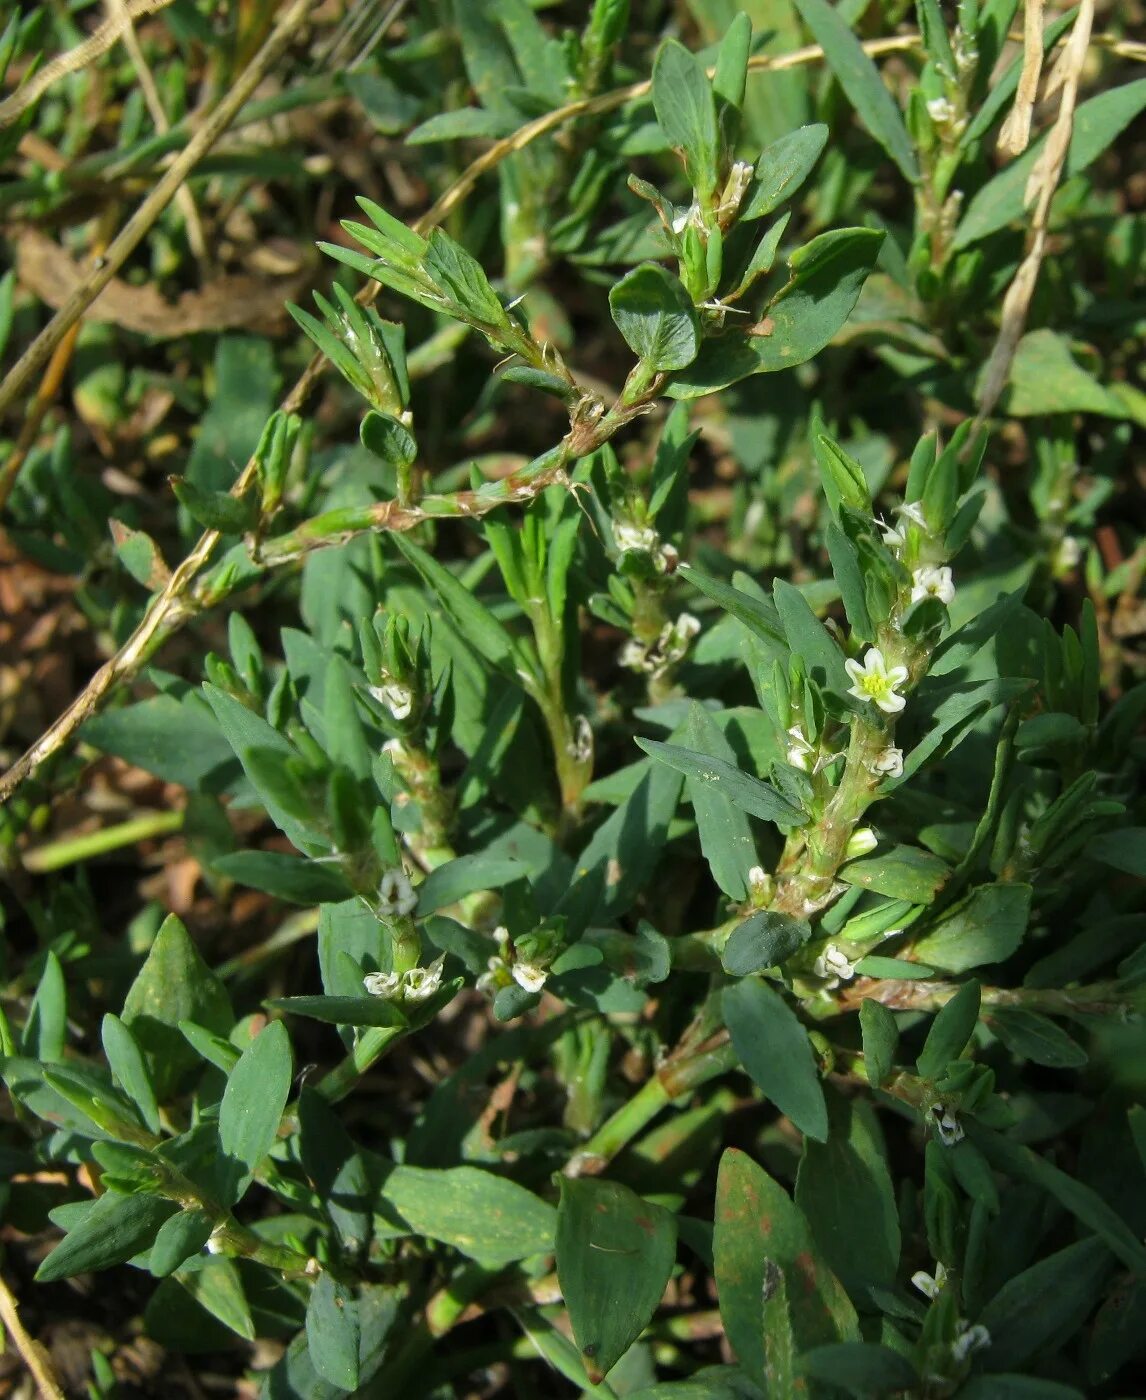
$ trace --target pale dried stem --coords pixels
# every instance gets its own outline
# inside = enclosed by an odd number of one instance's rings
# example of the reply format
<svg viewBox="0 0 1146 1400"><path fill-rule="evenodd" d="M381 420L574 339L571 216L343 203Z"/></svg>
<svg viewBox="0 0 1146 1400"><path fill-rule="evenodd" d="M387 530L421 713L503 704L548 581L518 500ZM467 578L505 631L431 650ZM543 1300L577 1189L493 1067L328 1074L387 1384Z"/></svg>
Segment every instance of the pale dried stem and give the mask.
<svg viewBox="0 0 1146 1400"><path fill-rule="evenodd" d="M1058 62L1061 85L1060 111L1032 170L1025 194L1026 203L1035 202L1024 258L1004 298L998 337L986 367L977 400L977 416L985 419L994 408L1005 385L1017 346L1022 336L1047 245L1051 207L1069 151L1080 80L1087 53L1094 14L1094 0L1081 0L1074 26Z"/></svg>
<svg viewBox="0 0 1146 1400"><path fill-rule="evenodd" d="M46 1351L25 1329L19 1317L17 1300L9 1289L5 1280L0 1276L0 1317L35 1384L41 1400L65 1400L64 1392L54 1373L53 1367Z"/></svg>
<svg viewBox="0 0 1146 1400"><path fill-rule="evenodd" d="M0 103L0 128L10 125L57 81L84 68L113 47L134 20L165 8L172 0L127 0L123 15L112 15L87 39L68 52L51 60L20 89Z"/></svg>
<svg viewBox="0 0 1146 1400"><path fill-rule="evenodd" d="M1004 155L1015 157L1025 150L1029 141L1031 124L1043 62L1043 50L1044 0L1025 0L1023 41L1024 47L1023 63L1014 102L999 134L997 148Z"/></svg>
<svg viewBox="0 0 1146 1400"><path fill-rule="evenodd" d="M199 128L88 274L0 384L0 415L10 408L32 379L41 370L72 325L79 320L95 297L107 286L173 198L193 168L223 134L269 70L284 52L317 0L293 0L255 57Z"/></svg>
<svg viewBox="0 0 1146 1400"><path fill-rule="evenodd" d="M122 24L122 34L124 45L132 61L147 107L157 131L165 136L171 126L153 75L146 59L124 0L106 0L111 18ZM176 192L175 202L186 223L188 240L191 250L202 268L209 263L207 242L202 222L190 187L184 183Z"/></svg>

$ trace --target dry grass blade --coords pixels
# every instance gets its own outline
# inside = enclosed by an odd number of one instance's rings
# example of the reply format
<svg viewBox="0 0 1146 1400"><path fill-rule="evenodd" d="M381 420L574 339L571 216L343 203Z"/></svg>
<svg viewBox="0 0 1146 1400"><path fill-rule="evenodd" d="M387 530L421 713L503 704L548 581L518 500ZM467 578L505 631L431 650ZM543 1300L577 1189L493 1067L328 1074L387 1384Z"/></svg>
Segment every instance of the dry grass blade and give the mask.
<svg viewBox="0 0 1146 1400"><path fill-rule="evenodd" d="M993 410L1004 388L1018 343L1022 335L1047 244L1050 210L1069 151L1080 80L1087 53L1094 16L1094 0L1082 0L1071 34L1058 61L1058 78L1062 87L1059 111L1042 151L1031 172L1026 191L1026 203L1035 203L1027 245L1027 252L1004 298L999 332L979 388L977 408L979 418L985 418Z"/></svg>
<svg viewBox="0 0 1146 1400"><path fill-rule="evenodd" d="M1043 0L1025 0L1023 41L1024 45L1023 63L1014 102L1000 132L997 145L1000 153L1013 158L1025 150L1029 140L1032 117L1042 69L1044 6Z"/></svg>
<svg viewBox="0 0 1146 1400"><path fill-rule="evenodd" d="M128 0L120 14L113 14L87 39L68 52L51 60L19 90L0 103L0 128L12 124L56 82L74 72L81 70L110 49L137 19L165 8L172 0Z"/></svg>
<svg viewBox="0 0 1146 1400"><path fill-rule="evenodd" d="M0 1317L28 1371L34 1381L41 1400L64 1400L64 1392L55 1376L51 1363L44 1348L29 1335L19 1318L17 1301L4 1280L0 1276Z"/></svg>

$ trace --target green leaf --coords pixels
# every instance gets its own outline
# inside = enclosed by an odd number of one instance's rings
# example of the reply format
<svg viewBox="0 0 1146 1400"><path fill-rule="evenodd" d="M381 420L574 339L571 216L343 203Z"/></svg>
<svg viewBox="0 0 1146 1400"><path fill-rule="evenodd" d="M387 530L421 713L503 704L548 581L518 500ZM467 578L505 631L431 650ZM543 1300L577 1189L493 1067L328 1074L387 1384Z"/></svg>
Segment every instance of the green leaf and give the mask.
<svg viewBox="0 0 1146 1400"><path fill-rule="evenodd" d="M205 529L227 534L241 534L253 528L258 518L258 503L254 496L235 497L224 491L207 490L184 478L172 477L170 483L177 498L195 522Z"/></svg>
<svg viewBox="0 0 1146 1400"><path fill-rule="evenodd" d="M228 1079L219 1111L219 1138L221 1151L226 1159L222 1190L225 1204L231 1205L241 1197L258 1167L274 1144L291 1087L292 1063L290 1042L284 1023L275 1021L266 1026L243 1052Z"/></svg>
<svg viewBox="0 0 1146 1400"><path fill-rule="evenodd" d="M562 1176L556 1230L556 1264L558 1279L585 1369L593 1382L601 1381L650 1322L659 1305L676 1259L676 1219L661 1207L647 1203L625 1185L591 1178L573 1179Z"/></svg>
<svg viewBox="0 0 1146 1400"><path fill-rule="evenodd" d="M168 1277L185 1262L202 1251L214 1229L214 1221L205 1211L195 1208L184 1208L165 1221L157 1233L150 1252L149 1269L155 1278Z"/></svg>
<svg viewBox="0 0 1146 1400"><path fill-rule="evenodd" d="M163 587L170 574L157 543L145 532L133 529L114 517L109 523L117 556L129 574L139 583L150 591L157 591Z"/></svg>
<svg viewBox="0 0 1146 1400"><path fill-rule="evenodd" d="M164 780L180 784L192 791L217 792L240 777L240 768L233 751L201 696L190 694L179 700L171 695L159 695L93 717L83 725L79 737L103 752L113 754Z"/></svg>
<svg viewBox="0 0 1146 1400"><path fill-rule="evenodd" d="M285 805L283 789L270 781L271 775L289 759L297 756L292 746L277 730L226 692L209 683L204 683L203 691L227 740L259 795L270 817L297 848L306 851L315 841L297 815Z"/></svg>
<svg viewBox="0 0 1146 1400"><path fill-rule="evenodd" d="M939 1011L933 1021L917 1063L919 1076L930 1079L940 1078L948 1064L959 1057L973 1035L979 1016L981 1001L981 990L978 982L972 979L962 985L955 994Z"/></svg>
<svg viewBox="0 0 1146 1400"><path fill-rule="evenodd" d="M747 816L709 783L687 779L686 790L694 809L702 851L717 885L731 899L739 901L747 897L747 873L757 862L756 848ZM731 767L735 766L736 752L708 712L697 702L692 702L684 736L692 752L721 759Z"/></svg>
<svg viewBox="0 0 1146 1400"><path fill-rule="evenodd" d="M792 0L802 18L823 50L828 64L852 105L872 135L895 162L906 179L913 184L919 180L919 172L911 142L900 110L886 87L872 58L868 56L840 13L824 0Z"/></svg>
<svg viewBox="0 0 1146 1400"><path fill-rule="evenodd" d="M1086 169L1146 107L1146 81L1146 77L1102 92L1079 106L1075 114L1063 177L1064 181ZM953 246L957 251L1024 217L1024 194L1031 170L1042 154L1047 137L1043 135L1019 158L1007 166L976 193L954 233Z"/></svg>
<svg viewBox="0 0 1146 1400"><path fill-rule="evenodd" d="M691 566L681 565L680 572L688 582L714 601L762 640L770 644L786 643L783 625L773 602L765 597L757 598L718 579L708 576Z"/></svg>
<svg viewBox="0 0 1146 1400"><path fill-rule="evenodd" d="M64 1057L67 1029L67 995L63 969L57 954L49 949L46 956L21 1039L23 1052L47 1063L60 1062Z"/></svg>
<svg viewBox="0 0 1146 1400"><path fill-rule="evenodd" d="M493 1269L531 1255L553 1252L556 1224L556 1210L533 1193L511 1181L475 1167L465 1166L441 1170L396 1166L381 1185L380 1198L397 1212L413 1232L450 1245Z"/></svg>
<svg viewBox="0 0 1146 1400"><path fill-rule="evenodd" d="M710 195L715 187L717 162L719 150L716 105L707 73L698 59L678 41L669 39L659 49L653 66L652 95L657 121L670 145L682 152L688 177L702 199Z"/></svg>
<svg viewBox="0 0 1146 1400"><path fill-rule="evenodd" d="M734 1048L745 1070L767 1097L804 1133L823 1142L828 1132L827 1110L817 1064L804 1027L782 996L758 978L746 978L724 989L722 996L722 1011Z"/></svg>
<svg viewBox="0 0 1146 1400"><path fill-rule="evenodd" d="M336 867L322 865L281 852L263 851L244 851L222 856L211 862L211 869L238 883L294 903L310 906L347 899L351 892L349 886Z"/></svg>
<svg viewBox="0 0 1146 1400"><path fill-rule="evenodd" d="M765 217L794 194L804 183L822 152L828 136L828 126L818 123L800 127L768 145L757 159L752 183L742 203L739 215L741 222Z"/></svg>
<svg viewBox="0 0 1146 1400"><path fill-rule="evenodd" d="M844 656L839 646L816 616L802 591L778 577L774 582L774 595L778 612L783 624L788 644L792 652L802 657L809 675L822 687L843 696L851 683L844 667Z"/></svg>
<svg viewBox="0 0 1146 1400"><path fill-rule="evenodd" d="M803 1351L817 1345L858 1339L858 1319L843 1287L818 1256L805 1217L780 1186L740 1150L729 1148L722 1156L717 1179L714 1240L715 1275L720 1311L728 1340L748 1374L777 1396L800 1393L777 1376L775 1363L793 1350ZM773 1308L782 1281L788 1307Z"/></svg>
<svg viewBox="0 0 1146 1400"><path fill-rule="evenodd" d="M502 674L518 683L514 661L514 647L512 637L489 610L449 571L403 534L397 533L390 537L396 548L419 573L468 645Z"/></svg>
<svg viewBox="0 0 1146 1400"><path fill-rule="evenodd" d="M931 903L950 877L951 871L947 863L930 852L914 846L896 846L884 854L850 861L840 868L839 878L849 884L893 898L919 905Z"/></svg>
<svg viewBox="0 0 1146 1400"><path fill-rule="evenodd" d="M305 1328L310 1358L315 1370L322 1379L344 1391L353 1391L358 1387L360 1379L359 1359L360 1329L357 1300L352 1290L345 1284L334 1279L328 1271L323 1271L315 1282L308 1302Z"/></svg>
<svg viewBox="0 0 1146 1400"><path fill-rule="evenodd" d="M857 548L835 522L830 521L825 536L833 574L838 584L850 628L855 637L869 643L876 641L876 629L869 612L865 576Z"/></svg>
<svg viewBox="0 0 1146 1400"><path fill-rule="evenodd" d="M1017 1007L992 1009L988 1021L990 1028L1010 1051L1035 1063L1053 1068L1078 1068L1087 1063L1087 1053L1074 1039L1047 1017L1036 1012Z"/></svg>
<svg viewBox="0 0 1146 1400"><path fill-rule="evenodd" d="M527 876L527 868L515 857L477 853L455 858L431 871L418 889L417 915L421 917L446 907L477 891L499 889Z"/></svg>
<svg viewBox="0 0 1146 1400"><path fill-rule="evenodd" d="M435 283L468 319L472 318L496 331L512 331L516 328L490 284L483 269L476 259L440 228L435 228L429 236L422 264Z"/></svg>
<svg viewBox="0 0 1146 1400"><path fill-rule="evenodd" d="M686 368L696 358L701 340L699 317L683 284L662 267L651 262L639 265L612 287L608 298L612 317L630 349L653 371L662 373Z"/></svg>
<svg viewBox="0 0 1146 1400"><path fill-rule="evenodd" d="M966 1124L969 1135L995 1168L1015 1178L1032 1183L1053 1197L1067 1210L1102 1239L1109 1249L1139 1277L1146 1276L1146 1249L1128 1225L1096 1191L1045 1160L1030 1149L978 1125L972 1120Z"/></svg>
<svg viewBox="0 0 1146 1400"><path fill-rule="evenodd" d="M834 516L839 517L841 505L845 505L865 515L870 514L872 509L871 495L862 466L850 456L830 437L822 431L814 431L812 438L812 448L819 467L826 498Z"/></svg>
<svg viewBox="0 0 1146 1400"><path fill-rule="evenodd" d="M960 1388L959 1400L1087 1400L1083 1392L1070 1385L1029 1376L999 1373L973 1376Z"/></svg>
<svg viewBox="0 0 1146 1400"><path fill-rule="evenodd" d="M1140 878L1146 878L1146 827L1128 827L1120 830L1105 832L1091 840L1086 847L1086 855L1109 867Z"/></svg>
<svg viewBox="0 0 1146 1400"><path fill-rule="evenodd" d="M37 1282L52 1282L81 1273L104 1269L124 1262L151 1246L161 1225L179 1209L174 1203L146 1194L123 1195L110 1190L90 1204L80 1220L40 1265L35 1274Z"/></svg>
<svg viewBox="0 0 1146 1400"><path fill-rule="evenodd" d="M1004 961L1020 946L1027 927L1032 891L1029 885L1000 883L978 887L941 917L928 933L914 943L912 952L922 961L948 972L960 973L985 964Z"/></svg>
<svg viewBox="0 0 1146 1400"><path fill-rule="evenodd" d="M798 827L807 821L806 815L786 800L772 787L718 758L694 753L682 747L638 737L635 742L652 758L683 774L694 782L709 785L741 810L766 820Z"/></svg>
<svg viewBox="0 0 1146 1400"><path fill-rule="evenodd" d="M915 1389L920 1383L919 1375L909 1360L897 1351L877 1343L848 1342L818 1347L803 1354L799 1360L800 1371L805 1375L833 1386L860 1400Z"/></svg>
<svg viewBox="0 0 1146 1400"><path fill-rule="evenodd" d="M664 391L670 397L688 399L715 392L753 374L792 368L812 358L831 341L852 312L867 277L874 266L884 235L880 230L845 227L816 236L788 259L792 277L768 304L753 334L728 329L723 336L706 340L691 367L672 376Z"/></svg>
<svg viewBox="0 0 1146 1400"><path fill-rule="evenodd" d="M989 1357L992 1366L1020 1369L1035 1359L1052 1354L1075 1333L1087 1317L1115 1263L1110 1251L1102 1241L1091 1236L1038 1261L1030 1268L1008 1280L980 1313L978 1321L987 1328L991 1338Z"/></svg>
<svg viewBox="0 0 1146 1400"><path fill-rule="evenodd" d="M360 438L364 447L396 470L409 466L417 458L417 445L413 436L399 420L388 414L372 411L367 413L360 427Z"/></svg>
<svg viewBox="0 0 1146 1400"><path fill-rule="evenodd" d="M179 1028L181 1021L192 1021L222 1036L230 1030L234 1019L224 985L206 965L180 920L172 914L162 923L146 959L127 995L121 1016L146 1056L156 1096L161 1104L171 1096L184 1073L200 1063L194 1050L188 1045Z"/></svg>
<svg viewBox="0 0 1146 1400"><path fill-rule="evenodd" d="M805 921L782 913L766 910L752 914L732 931L721 954L722 966L731 975L741 977L781 965L811 938L811 926Z"/></svg>
<svg viewBox="0 0 1146 1400"><path fill-rule="evenodd" d="M158 1135L161 1130L159 1111L154 1088L144 1055L138 1041L125 1023L112 1013L106 1013L102 1023L102 1045L113 1075L139 1111L148 1130Z"/></svg>
<svg viewBox="0 0 1146 1400"><path fill-rule="evenodd" d="M198 1306L232 1332L246 1341L255 1341L256 1329L236 1261L224 1256L210 1256L176 1272L175 1281Z"/></svg>
<svg viewBox="0 0 1146 1400"><path fill-rule="evenodd" d="M376 996L316 995L301 995L268 1000L267 1005L290 1014L301 1015L330 1024L364 1027L405 1027L408 1023L406 1016L396 1004Z"/></svg>
<svg viewBox="0 0 1146 1400"><path fill-rule="evenodd" d="M437 113L405 134L403 139L407 145L427 144L455 139L497 139L510 134L517 124L507 116L494 113L480 107L464 107L459 109Z"/></svg>
<svg viewBox="0 0 1146 1400"><path fill-rule="evenodd" d="M865 998L861 1004L859 1014L864 1061L868 1080L873 1088L878 1088L887 1080L894 1066L899 1034L894 1015L887 1007L874 998Z"/></svg>
<svg viewBox="0 0 1146 1400"><path fill-rule="evenodd" d="M881 1148L873 1114L864 1102L851 1103L836 1093L828 1098L830 1130L825 1144L805 1138L794 1198L812 1228L821 1256L852 1297L863 1297L870 1287L892 1287L899 1264L901 1241L895 1192Z"/></svg>
<svg viewBox="0 0 1146 1400"><path fill-rule="evenodd" d="M1129 417L1125 405L1077 362L1071 352L1070 342L1067 337L1044 327L1028 333L1019 341L1009 372L1005 412L1017 417L1073 412L1088 412L1116 418Z"/></svg>

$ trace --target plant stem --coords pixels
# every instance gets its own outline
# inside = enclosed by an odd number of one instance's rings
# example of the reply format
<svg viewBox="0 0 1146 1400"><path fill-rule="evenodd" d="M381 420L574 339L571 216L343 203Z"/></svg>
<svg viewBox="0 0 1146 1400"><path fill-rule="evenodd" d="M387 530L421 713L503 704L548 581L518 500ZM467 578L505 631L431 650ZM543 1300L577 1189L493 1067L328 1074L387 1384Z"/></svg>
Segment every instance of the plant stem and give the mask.
<svg viewBox="0 0 1146 1400"><path fill-rule="evenodd" d="M22 862L25 869L33 873L46 873L135 844L146 839L179 831L183 826L184 812L151 812L120 824L77 836L69 836L33 849L24 854Z"/></svg>

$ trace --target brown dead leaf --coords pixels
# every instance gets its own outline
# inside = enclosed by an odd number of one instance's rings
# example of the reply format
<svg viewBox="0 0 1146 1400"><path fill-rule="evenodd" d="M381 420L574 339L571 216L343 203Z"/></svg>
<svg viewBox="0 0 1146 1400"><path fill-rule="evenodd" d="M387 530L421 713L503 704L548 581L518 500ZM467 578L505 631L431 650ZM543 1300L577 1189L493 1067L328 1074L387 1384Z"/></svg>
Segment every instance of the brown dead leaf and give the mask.
<svg viewBox="0 0 1146 1400"><path fill-rule="evenodd" d="M305 268L286 276L262 279L242 275L218 277L196 291L186 291L170 302L153 285L135 286L114 278L84 313L88 320L108 323L161 340L194 333L238 327L269 335L283 330L288 323L285 302L297 298L309 275ZM24 228L17 239L17 270L22 284L53 309L60 309L83 278L84 272L60 246L36 229Z"/></svg>

